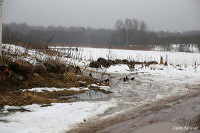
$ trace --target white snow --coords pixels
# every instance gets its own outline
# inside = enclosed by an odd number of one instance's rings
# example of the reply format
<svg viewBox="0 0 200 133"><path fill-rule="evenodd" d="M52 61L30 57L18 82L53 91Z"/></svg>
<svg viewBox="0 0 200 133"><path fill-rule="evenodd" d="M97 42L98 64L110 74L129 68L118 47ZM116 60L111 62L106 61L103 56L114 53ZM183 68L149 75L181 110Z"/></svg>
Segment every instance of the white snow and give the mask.
<svg viewBox="0 0 200 133"><path fill-rule="evenodd" d="M91 84L91 86L96 87L99 85L93 84Z"/></svg>
<svg viewBox="0 0 200 133"><path fill-rule="evenodd" d="M111 66L107 69L106 70L107 73L130 73L130 70L128 66L123 64L119 64L121 65L117 65Z"/></svg>
<svg viewBox="0 0 200 133"><path fill-rule="evenodd" d="M77 91L84 90L89 90L89 89L85 87L86 88L80 88L82 87L76 88L77 87L67 88L52 88L45 87L41 88L38 88L26 89L22 91L26 91L37 92L42 92L47 91L51 92L54 91L58 91L71 90Z"/></svg>
<svg viewBox="0 0 200 133"><path fill-rule="evenodd" d="M38 63L38 60L43 61L50 59L54 59L57 57L53 56L50 56L36 50L23 48L24 47L14 45L12 44L2 44L4 48L3 49L4 54L5 52L10 55L11 55L13 56L9 56L13 59L13 61L21 59L29 62L32 64L34 64L34 65ZM22 54L23 54L25 53L28 55L22 56Z"/></svg>
<svg viewBox="0 0 200 133"><path fill-rule="evenodd" d="M108 91L112 88L109 86L98 86L99 88L104 90Z"/></svg>
<svg viewBox="0 0 200 133"><path fill-rule="evenodd" d="M198 64L200 64L200 54L196 53L175 52L169 52L151 51L132 50L110 49L102 48L93 48L79 47L78 49L80 53L81 62L76 60L76 62L74 59L74 63L80 64L80 65L92 60L96 60L100 57L107 59L108 59L108 57L113 60L116 59L124 59L138 61L147 61L145 62L152 61L157 61L159 64L160 60L161 55L162 56L164 60L168 62L168 64L178 65L179 64L189 64L187 65L195 64L195 62ZM72 53L72 55L76 55L77 51L71 51ZM69 52L67 51L63 52L65 53Z"/></svg>
<svg viewBox="0 0 200 133"><path fill-rule="evenodd" d="M197 44L172 44L168 45L167 46L165 45L157 45L151 50L160 51L171 51L176 52L180 51L180 49L184 50L185 51L195 53L199 53L200 52Z"/></svg>
<svg viewBox="0 0 200 133"><path fill-rule="evenodd" d="M43 92L48 91L48 92L59 91L71 90L76 91L81 91L82 90L87 91L90 89L87 87L79 87L65 88L57 88L51 87L53 88L43 87L39 88L38 86L38 88L24 89L22 91L39 92ZM110 86L100 86L95 84L92 84L88 86L99 87L100 89L109 90L110 88Z"/></svg>
<svg viewBox="0 0 200 133"><path fill-rule="evenodd" d="M93 119L98 118L97 114L98 115L104 113L108 108L116 106L115 102L113 101L104 102L100 101L102 102L86 102L64 103L56 103L52 104L53 106L44 107L40 107L40 105L32 105L24 106L23 108L32 111L30 112L18 112L1 117L0 120L5 120L9 121L8 123L0 122L0 132L3 133L63 133L73 127L74 127L74 125L78 123L85 122L82 120L86 119L87 121L92 118ZM4 112L6 112L6 109L13 108L13 107L6 106Z"/></svg>

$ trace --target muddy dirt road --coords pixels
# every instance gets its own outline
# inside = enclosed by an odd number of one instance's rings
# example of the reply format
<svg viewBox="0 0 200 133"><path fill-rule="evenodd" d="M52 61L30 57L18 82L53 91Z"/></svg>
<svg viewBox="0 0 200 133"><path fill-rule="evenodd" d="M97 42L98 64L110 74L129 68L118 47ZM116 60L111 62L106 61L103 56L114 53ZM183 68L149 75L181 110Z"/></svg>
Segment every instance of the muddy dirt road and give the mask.
<svg viewBox="0 0 200 133"><path fill-rule="evenodd" d="M176 127L182 127L188 125L188 128L192 128L194 133L200 131L194 129L199 129L200 117L200 94L199 79L189 79L185 76L180 77L176 77L171 76L167 77L162 75L138 74L112 74L111 87L111 91L114 93L109 97L116 100L118 106L110 109L103 114L96 118L82 123L77 125L77 126L66 133L135 133L133 132L140 133L138 132L146 133L142 130L148 130L148 133L152 127L158 129L162 129L167 126L168 128L167 132L176 132L174 133L189 131L187 130L176 130ZM125 82L122 79L126 76L130 77L135 77L134 81L129 80ZM155 133L157 131L151 131ZM146 125L150 125L149 127Z"/></svg>
<svg viewBox="0 0 200 133"><path fill-rule="evenodd" d="M151 133L151 131L155 133L162 131L162 133L169 132L176 133L185 132L200 133L200 95L199 91L195 91L195 92L181 96L176 96L165 99L148 104L128 110L122 113L119 113L109 117L92 121L88 123L82 123L76 128L66 133L146 133ZM151 126L145 126L149 124Z"/></svg>

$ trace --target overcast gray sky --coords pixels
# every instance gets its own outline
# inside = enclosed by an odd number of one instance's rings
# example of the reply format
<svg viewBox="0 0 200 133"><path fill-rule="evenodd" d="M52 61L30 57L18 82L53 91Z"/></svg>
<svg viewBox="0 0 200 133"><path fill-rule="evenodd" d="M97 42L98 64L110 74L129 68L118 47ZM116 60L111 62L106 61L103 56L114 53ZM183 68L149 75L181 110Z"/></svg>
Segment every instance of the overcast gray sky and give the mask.
<svg viewBox="0 0 200 133"><path fill-rule="evenodd" d="M4 0L3 9L3 23L17 22L18 23L25 22L30 25L40 25L47 26L51 25L58 26L63 26L67 27L72 26L81 26L97 28L113 28L114 25L117 19L134 18L145 21L148 25L150 29L155 30L175 31L192 30L200 29L200 0Z"/></svg>

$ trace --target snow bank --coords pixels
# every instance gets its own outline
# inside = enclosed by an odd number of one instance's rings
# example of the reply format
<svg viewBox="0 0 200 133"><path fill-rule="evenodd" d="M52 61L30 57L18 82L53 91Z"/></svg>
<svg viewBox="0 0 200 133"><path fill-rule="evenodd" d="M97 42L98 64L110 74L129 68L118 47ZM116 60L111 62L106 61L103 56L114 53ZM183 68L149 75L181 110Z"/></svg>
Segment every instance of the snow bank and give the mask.
<svg viewBox="0 0 200 133"><path fill-rule="evenodd" d="M4 48L3 51L4 52L5 52L12 55L11 57L13 60L13 61L21 59L29 62L34 65L39 62L36 60L40 60L43 61L50 58L54 58L56 57L51 57L48 55L42 53L38 51L24 48L23 47L10 44L2 44ZM25 53L26 54L25 56L21 55Z"/></svg>
<svg viewBox="0 0 200 133"><path fill-rule="evenodd" d="M27 89L23 89L23 91L38 92L43 92L47 91L51 92L56 91L62 91L69 90L78 91L85 90L83 91L87 91L90 89L87 87L83 87L75 88L77 87L67 88L53 88L43 87L41 88L35 88ZM109 90L110 88L110 86L100 86L95 84L91 84L90 86L97 87L101 88L99 89Z"/></svg>
<svg viewBox="0 0 200 133"><path fill-rule="evenodd" d="M106 70L107 73L130 73L130 70L128 66L126 65L120 64L122 65L117 65L111 66L107 69Z"/></svg>
<svg viewBox="0 0 200 133"><path fill-rule="evenodd" d="M7 123L0 122L0 131L2 133L61 133L66 131L73 127L74 127L74 125L78 123L83 122L84 119L89 120L87 119L94 118L92 119L99 117L96 115L104 113L108 108L116 106L115 102L114 101L104 102L100 101L102 102L86 102L64 103L54 103L53 106L45 107L40 107L40 105L34 105L24 106L24 108L31 111L32 112L18 112L0 118L0 121L3 120L10 121ZM9 106L6 106L4 110L9 109ZM6 112L5 110L4 113Z"/></svg>
<svg viewBox="0 0 200 133"><path fill-rule="evenodd" d="M51 92L54 91L58 91L71 90L77 91L84 90L90 90L87 88L80 88L82 87L76 88L75 87L69 88L52 88L44 87L42 88L35 88L23 90L24 91L38 92L42 92L47 91Z"/></svg>

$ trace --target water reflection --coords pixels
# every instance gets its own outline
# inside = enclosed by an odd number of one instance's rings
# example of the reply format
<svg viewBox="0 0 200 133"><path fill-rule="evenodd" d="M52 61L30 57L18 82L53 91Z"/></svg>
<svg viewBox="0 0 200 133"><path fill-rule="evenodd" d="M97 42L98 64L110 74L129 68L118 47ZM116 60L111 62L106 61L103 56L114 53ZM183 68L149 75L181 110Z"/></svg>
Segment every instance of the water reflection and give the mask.
<svg viewBox="0 0 200 133"><path fill-rule="evenodd" d="M67 97L70 98L69 101L93 101L98 100L98 101L102 100L106 100L106 98L111 98L109 97L113 94L107 94L97 91L92 90L88 91L84 92L86 93L78 94L73 96ZM65 97L59 97L62 98L67 98Z"/></svg>

